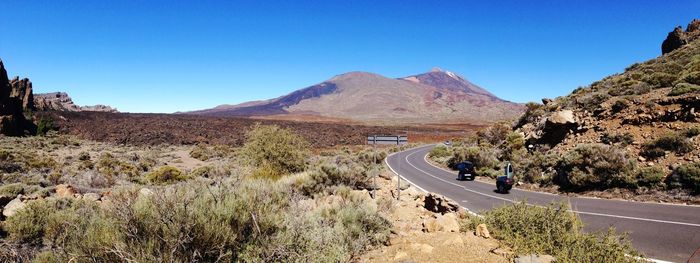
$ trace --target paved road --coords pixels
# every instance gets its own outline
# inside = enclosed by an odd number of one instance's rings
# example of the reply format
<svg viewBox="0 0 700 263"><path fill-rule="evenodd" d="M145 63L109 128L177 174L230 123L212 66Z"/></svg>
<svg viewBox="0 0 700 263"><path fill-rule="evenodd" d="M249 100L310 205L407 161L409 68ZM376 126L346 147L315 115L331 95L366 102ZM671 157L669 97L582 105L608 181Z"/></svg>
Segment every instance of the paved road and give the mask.
<svg viewBox="0 0 700 263"><path fill-rule="evenodd" d="M543 205L562 200L569 200L573 210L577 212L584 223L586 231L606 230L609 226L613 226L619 231L628 232L634 246L650 258L675 262L685 262L688 258L700 245L700 206L669 205L616 200L568 197L545 193L540 193L516 189L511 190L510 194L499 194L494 191L495 185L474 181L456 181L456 172L450 172L428 164L424 156L434 147L430 145L411 149L391 155L386 159L387 164L402 177L425 191L442 194L458 202L464 207L474 212L479 212L513 202L526 199L528 203Z"/></svg>

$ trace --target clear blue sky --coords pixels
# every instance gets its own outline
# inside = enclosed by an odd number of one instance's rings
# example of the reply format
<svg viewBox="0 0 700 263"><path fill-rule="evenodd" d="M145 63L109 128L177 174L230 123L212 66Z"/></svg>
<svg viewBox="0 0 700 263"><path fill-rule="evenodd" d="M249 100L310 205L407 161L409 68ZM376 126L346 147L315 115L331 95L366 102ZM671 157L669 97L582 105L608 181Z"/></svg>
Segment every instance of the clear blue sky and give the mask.
<svg viewBox="0 0 700 263"><path fill-rule="evenodd" d="M0 4L0 55L11 75L27 76L33 81L35 92L67 91L79 105L108 104L128 112L168 112L192 110L280 96L348 71L370 71L390 77L401 77L427 71L436 66L456 72L507 100L525 102L568 94L573 89L622 70L628 65L659 56L662 41L673 27L686 24L694 18L700 18L700 1L460 1L334 1L76 1L51 1L3 0Z"/></svg>

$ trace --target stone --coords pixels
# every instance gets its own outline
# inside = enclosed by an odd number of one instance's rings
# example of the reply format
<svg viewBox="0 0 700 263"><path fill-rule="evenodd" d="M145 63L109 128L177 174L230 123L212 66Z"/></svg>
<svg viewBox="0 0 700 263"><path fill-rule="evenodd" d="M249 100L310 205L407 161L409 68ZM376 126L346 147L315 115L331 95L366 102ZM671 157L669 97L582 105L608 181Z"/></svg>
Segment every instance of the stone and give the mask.
<svg viewBox="0 0 700 263"><path fill-rule="evenodd" d="M460 210L460 206L454 202L443 196L431 193L426 195L424 199L424 208L432 212L445 214L444 213L456 212Z"/></svg>
<svg viewBox="0 0 700 263"><path fill-rule="evenodd" d="M531 254L529 255L521 255L517 256L514 260L515 263L548 263L555 262L555 258L553 256L547 255L541 255Z"/></svg>
<svg viewBox="0 0 700 263"><path fill-rule="evenodd" d="M484 224L479 224L476 229L475 235L480 237L487 238L491 238L491 237L486 225Z"/></svg>
<svg viewBox="0 0 700 263"><path fill-rule="evenodd" d="M26 203L25 202L21 200L21 196L18 196L18 197L9 202L8 204L4 206L2 214L7 218L10 217L14 215L19 211L26 207Z"/></svg>
<svg viewBox="0 0 700 263"><path fill-rule="evenodd" d="M541 100L543 104L543 105L547 105L551 103L552 101L552 99L548 98L542 98Z"/></svg>
<svg viewBox="0 0 700 263"><path fill-rule="evenodd" d="M459 232L460 228L459 223L457 219L457 217L455 213L447 213L449 214L439 215L435 222L439 225L440 231L449 232Z"/></svg>
<svg viewBox="0 0 700 263"><path fill-rule="evenodd" d="M55 187L56 195L57 197L62 198L66 198L75 197L75 194L77 194L77 192L71 185L65 184L60 184Z"/></svg>
<svg viewBox="0 0 700 263"><path fill-rule="evenodd" d="M431 254L434 248L434 247L427 244L422 244L422 243L420 244L412 244L411 246L414 250L418 251L423 254Z"/></svg>
<svg viewBox="0 0 700 263"><path fill-rule="evenodd" d="M144 187L139 190L139 197L149 197L153 195L154 193L153 191L149 189Z"/></svg>
<svg viewBox="0 0 700 263"><path fill-rule="evenodd" d="M454 235L452 236L447 238L444 243L442 244L447 246L452 245L463 245L464 243L463 239L458 235Z"/></svg>
<svg viewBox="0 0 700 263"><path fill-rule="evenodd" d="M408 258L408 254L406 252L400 251L394 256L394 260L398 260Z"/></svg>
<svg viewBox="0 0 700 263"><path fill-rule="evenodd" d="M100 194L94 193L87 193L83 195L83 199L91 201L96 201L100 200L101 196Z"/></svg>
<svg viewBox="0 0 700 263"><path fill-rule="evenodd" d="M546 118L538 144L544 144L555 145L563 141L570 132L578 129L579 124L574 115L573 111L569 110L562 110L556 112L552 114Z"/></svg>

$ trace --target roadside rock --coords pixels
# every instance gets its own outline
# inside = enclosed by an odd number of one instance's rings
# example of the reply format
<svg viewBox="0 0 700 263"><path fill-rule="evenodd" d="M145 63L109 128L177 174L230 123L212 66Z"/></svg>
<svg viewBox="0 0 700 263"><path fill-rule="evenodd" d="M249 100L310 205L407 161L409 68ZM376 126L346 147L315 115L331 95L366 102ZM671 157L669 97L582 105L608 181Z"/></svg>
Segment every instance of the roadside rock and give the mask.
<svg viewBox="0 0 700 263"><path fill-rule="evenodd" d="M23 201L21 200L21 196L18 196L18 197L9 202L3 209L3 214L6 218L14 215L19 211L26 207L27 204Z"/></svg>
<svg viewBox="0 0 700 263"><path fill-rule="evenodd" d="M438 195L431 193L424 197L424 208L432 212L444 214L447 213L456 212L460 210L460 206L442 195Z"/></svg>
<svg viewBox="0 0 700 263"><path fill-rule="evenodd" d="M423 231L428 233L437 232L459 232L459 224L456 215L453 213L449 213L444 215L436 215L432 218L427 219L423 223Z"/></svg>
<svg viewBox="0 0 700 263"><path fill-rule="evenodd" d="M67 198L74 197L77 193L76 189L70 185L66 184L61 184L56 186L55 190L56 192L56 196L60 198Z"/></svg>
<svg viewBox="0 0 700 263"><path fill-rule="evenodd" d="M484 224L479 224L476 229L475 235L480 237L487 238L491 238L491 237L486 225Z"/></svg>

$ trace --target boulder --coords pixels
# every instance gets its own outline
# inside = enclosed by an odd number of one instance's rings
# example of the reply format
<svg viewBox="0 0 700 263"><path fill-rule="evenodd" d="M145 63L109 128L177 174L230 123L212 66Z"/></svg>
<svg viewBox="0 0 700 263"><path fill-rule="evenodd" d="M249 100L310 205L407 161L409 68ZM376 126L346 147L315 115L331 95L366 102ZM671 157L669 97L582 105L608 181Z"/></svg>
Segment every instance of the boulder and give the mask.
<svg viewBox="0 0 700 263"><path fill-rule="evenodd" d="M60 184L55 187L56 195L57 197L62 198L70 198L74 197L78 193L77 192L73 186L66 184Z"/></svg>
<svg viewBox="0 0 700 263"><path fill-rule="evenodd" d="M6 218L15 215L17 212L26 207L27 204L23 201L22 202L21 196L18 196L18 197L9 202L8 204L4 206L3 210L3 214Z"/></svg>
<svg viewBox="0 0 700 263"><path fill-rule="evenodd" d="M437 224L440 226L440 230L446 232L459 232L460 228L459 223L457 219L457 217L455 213L450 213L442 215L441 216L440 214L436 220Z"/></svg>
<svg viewBox="0 0 700 263"><path fill-rule="evenodd" d="M562 110L552 113L545 121L544 127L542 130L542 134L539 138L539 144L544 144L555 145L562 141L570 132L575 130L578 128L579 124L574 115L573 111L569 110Z"/></svg>
<svg viewBox="0 0 700 263"><path fill-rule="evenodd" d="M423 223L423 231L428 233L437 232L459 232L460 227L455 214L453 213L449 213L444 215L436 215L435 217L427 219Z"/></svg>
<svg viewBox="0 0 700 263"><path fill-rule="evenodd" d="M422 254L430 254L433 252L434 248L434 247L427 244L423 244L422 243L418 244L412 244L411 247L412 249L421 253Z"/></svg>
<svg viewBox="0 0 700 263"><path fill-rule="evenodd" d="M480 237L487 238L487 239L491 237L486 225L484 224L479 224L476 229L475 234L475 235Z"/></svg>
<svg viewBox="0 0 700 263"><path fill-rule="evenodd" d="M432 212L444 214L447 213L456 212L460 210L460 206L456 203L441 195L438 195L431 193L426 195L424 199L424 208Z"/></svg>

